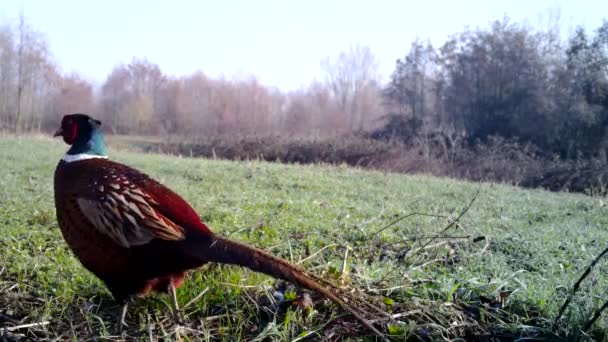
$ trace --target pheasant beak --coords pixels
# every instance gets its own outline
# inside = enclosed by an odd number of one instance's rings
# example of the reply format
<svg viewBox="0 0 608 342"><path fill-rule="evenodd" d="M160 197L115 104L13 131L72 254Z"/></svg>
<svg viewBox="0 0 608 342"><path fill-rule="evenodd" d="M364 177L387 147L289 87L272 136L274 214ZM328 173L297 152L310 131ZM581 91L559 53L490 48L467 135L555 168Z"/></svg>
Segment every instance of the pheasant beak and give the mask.
<svg viewBox="0 0 608 342"><path fill-rule="evenodd" d="M63 131L62 128L60 128L54 133L53 137L61 136L63 135Z"/></svg>

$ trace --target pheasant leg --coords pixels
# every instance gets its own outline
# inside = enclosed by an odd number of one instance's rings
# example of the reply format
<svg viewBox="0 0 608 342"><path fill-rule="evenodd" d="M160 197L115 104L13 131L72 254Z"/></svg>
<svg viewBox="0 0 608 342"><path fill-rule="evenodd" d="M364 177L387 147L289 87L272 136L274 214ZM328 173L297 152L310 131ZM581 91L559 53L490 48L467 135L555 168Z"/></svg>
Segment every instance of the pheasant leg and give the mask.
<svg viewBox="0 0 608 342"><path fill-rule="evenodd" d="M124 327L128 327L128 325L125 321L128 307L128 301L125 301L123 305L121 306L120 310L120 319L119 324L121 332Z"/></svg>

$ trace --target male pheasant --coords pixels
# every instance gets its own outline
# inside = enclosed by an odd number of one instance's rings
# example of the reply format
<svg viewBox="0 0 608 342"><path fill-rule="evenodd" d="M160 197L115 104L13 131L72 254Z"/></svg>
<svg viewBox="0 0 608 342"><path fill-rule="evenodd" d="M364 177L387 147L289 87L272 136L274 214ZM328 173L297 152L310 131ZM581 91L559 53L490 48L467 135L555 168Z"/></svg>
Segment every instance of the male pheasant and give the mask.
<svg viewBox="0 0 608 342"><path fill-rule="evenodd" d="M210 262L238 265L279 278L320 293L341 306L364 325L378 335L383 335L365 319L331 291L288 262L253 247L215 235L201 220L193 208L177 194L145 174L125 165L108 160L100 122L85 114L72 114L63 116L60 129L55 133L71 146L56 168L54 178L55 205L58 222L65 240L84 266L104 282L116 301L122 305L121 323L124 324L128 300L135 295L143 295L152 291L167 292L171 295L174 311L178 312L175 290L184 280L185 272Z"/></svg>

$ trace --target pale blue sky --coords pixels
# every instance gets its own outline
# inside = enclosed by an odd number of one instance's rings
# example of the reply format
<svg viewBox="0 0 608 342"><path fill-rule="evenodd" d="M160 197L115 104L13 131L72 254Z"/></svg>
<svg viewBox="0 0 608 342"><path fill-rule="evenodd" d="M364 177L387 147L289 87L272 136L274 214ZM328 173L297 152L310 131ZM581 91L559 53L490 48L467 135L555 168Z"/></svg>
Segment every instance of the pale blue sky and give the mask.
<svg viewBox="0 0 608 342"><path fill-rule="evenodd" d="M0 22L15 22L22 7L33 28L47 32L54 58L65 73L74 71L99 84L116 64L130 61L133 56L145 57L158 64L168 74L181 75L201 70L213 77L223 74L230 78L253 74L264 84L288 90L307 85L315 78L323 79L319 62L327 56L334 56L356 43L370 47L380 62L380 70L385 81L393 69L395 60L404 56L415 37L430 38L435 46L441 45L448 35L462 31L465 26L486 26L490 20L502 18L505 13L515 21L537 26L546 22L546 14L551 10L560 9L562 33L566 35L578 23L592 30L600 25L602 17L608 17L608 0L537 0L485 1L479 0L427 1L385 0L366 1L352 0L315 0L301 1L277 0L149 1L108 0L104 1L50 0L0 0Z"/></svg>

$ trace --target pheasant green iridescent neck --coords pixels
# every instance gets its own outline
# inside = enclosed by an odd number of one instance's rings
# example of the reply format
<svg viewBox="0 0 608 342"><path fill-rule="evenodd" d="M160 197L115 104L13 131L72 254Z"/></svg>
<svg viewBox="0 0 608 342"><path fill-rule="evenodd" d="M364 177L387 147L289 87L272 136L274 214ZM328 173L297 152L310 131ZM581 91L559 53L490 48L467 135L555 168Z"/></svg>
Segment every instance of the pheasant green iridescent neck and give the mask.
<svg viewBox="0 0 608 342"><path fill-rule="evenodd" d="M106 156L106 146L104 140L103 134L99 128L94 126L90 128L90 134L83 134L82 138L79 137L67 152L67 155L72 155L83 154L101 156Z"/></svg>

